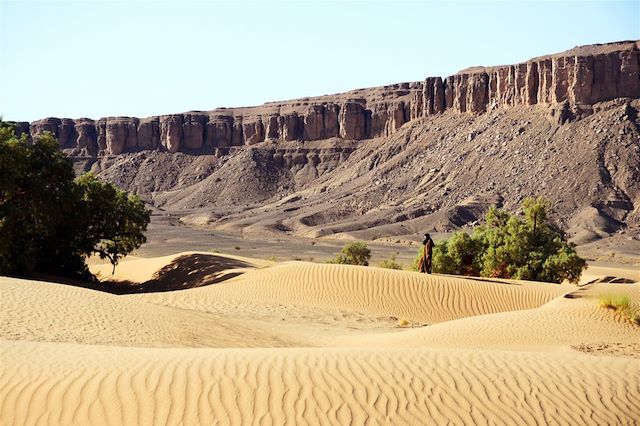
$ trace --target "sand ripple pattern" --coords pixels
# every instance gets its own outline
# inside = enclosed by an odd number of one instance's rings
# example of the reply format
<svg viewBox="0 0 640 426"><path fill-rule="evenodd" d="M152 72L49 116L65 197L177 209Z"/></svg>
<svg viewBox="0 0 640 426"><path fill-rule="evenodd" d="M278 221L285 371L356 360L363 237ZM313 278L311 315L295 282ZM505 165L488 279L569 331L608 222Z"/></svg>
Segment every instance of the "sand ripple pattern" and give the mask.
<svg viewBox="0 0 640 426"><path fill-rule="evenodd" d="M580 287L520 282L505 283L350 266L290 262L248 271L241 276L213 285L170 292L119 296L62 285L0 277L0 425L64 425L331 424L503 424L632 425L640 420L640 359L628 356L640 340L640 329L614 311L597 306L602 291L628 295L634 307L640 306L640 284L596 284ZM182 276L178 273L170 275L180 289ZM411 320L410 327L401 328L399 318ZM599 354L587 355L571 348ZM221 257L220 272L227 266Z"/></svg>
<svg viewBox="0 0 640 426"><path fill-rule="evenodd" d="M632 424L640 418L640 361L573 354L549 354L491 351L411 350L282 349L131 349L124 351L109 347L64 344L3 342L0 381L0 418L2 424L146 424L406 424L548 424Z"/></svg>
<svg viewBox="0 0 640 426"><path fill-rule="evenodd" d="M574 345L595 345L605 342L615 342L622 345L627 344L640 343L640 328L624 317L612 310L605 309L599 306L597 296L602 293L615 292L628 295L635 304L640 300L640 284L597 284L573 292L570 298L560 297L536 309L491 314L465 318L393 334L388 333L348 339L350 343L370 346L439 347L462 348L488 348L535 350L544 350L565 348Z"/></svg>
<svg viewBox="0 0 640 426"><path fill-rule="evenodd" d="M388 270L378 268L296 262L287 262L265 269L252 271L221 284L183 291L126 296L158 304L210 312L212 306L221 301L240 303L284 304L349 310L377 315L385 315L428 323L433 323L482 314L536 308L576 287L535 283L500 283L459 278Z"/></svg>
<svg viewBox="0 0 640 426"><path fill-rule="evenodd" d="M0 277L0 339L94 344L126 346L161 347L278 347L295 345L292 340L256 323L247 324L221 315L216 316L201 312L157 305L97 291L60 284Z"/></svg>

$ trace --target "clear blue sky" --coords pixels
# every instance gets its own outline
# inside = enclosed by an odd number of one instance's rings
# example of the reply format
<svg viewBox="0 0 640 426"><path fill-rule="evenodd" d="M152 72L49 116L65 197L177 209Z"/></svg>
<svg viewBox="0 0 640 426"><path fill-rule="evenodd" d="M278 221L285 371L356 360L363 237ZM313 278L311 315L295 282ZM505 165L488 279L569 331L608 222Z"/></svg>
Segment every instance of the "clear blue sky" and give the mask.
<svg viewBox="0 0 640 426"><path fill-rule="evenodd" d="M100 2L14 2L0 0L0 114L7 120L33 120L49 116L78 118L123 115L140 117L193 110L208 110L223 106L247 106L277 100L341 92L352 89L449 75L469 66L517 63L539 55L561 51L579 45L640 38L640 1L564 2L301 2L180 2L176 1Z"/></svg>

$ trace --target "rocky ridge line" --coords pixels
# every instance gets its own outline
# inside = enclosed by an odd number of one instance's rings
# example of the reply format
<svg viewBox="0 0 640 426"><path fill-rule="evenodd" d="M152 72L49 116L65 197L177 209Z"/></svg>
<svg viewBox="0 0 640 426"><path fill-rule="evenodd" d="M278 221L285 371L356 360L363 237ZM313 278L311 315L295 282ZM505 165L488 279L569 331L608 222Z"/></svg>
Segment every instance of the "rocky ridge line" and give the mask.
<svg viewBox="0 0 640 426"><path fill-rule="evenodd" d="M192 112L143 118L125 117L109 117L96 120L89 119L47 118L30 123L18 122L18 133L27 132L32 138L48 130L56 136L61 146L74 156L92 156L117 155L125 152L150 149L171 152L177 151L226 154L234 147L269 141L310 141L337 138L348 140L359 140L391 135L406 122L450 110L479 114L491 110L519 105L538 105L551 106L551 113L560 123L593 113L591 105L616 98L640 98L640 40L575 48L563 53L533 59L524 63L489 68L475 67L445 78L431 76L422 82L403 83L381 87L355 90L341 94L270 103L255 107L219 109L208 112Z"/></svg>

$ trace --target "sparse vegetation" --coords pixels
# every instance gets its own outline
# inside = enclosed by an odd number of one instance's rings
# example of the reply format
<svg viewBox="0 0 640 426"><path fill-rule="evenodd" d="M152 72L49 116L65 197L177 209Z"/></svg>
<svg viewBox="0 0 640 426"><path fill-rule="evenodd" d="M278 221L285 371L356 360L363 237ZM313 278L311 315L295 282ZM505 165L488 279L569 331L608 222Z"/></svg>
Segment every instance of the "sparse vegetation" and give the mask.
<svg viewBox="0 0 640 426"><path fill-rule="evenodd" d="M118 261L146 241L144 233L150 220L150 213L138 197L130 195L111 184L103 182L91 174L85 174L76 179L71 160L59 149L57 140L47 131L30 143L25 134L18 138L12 125L0 120L0 274L19 275L24 276L36 272L56 273L78 278L91 278L85 263L85 258L94 253L109 260L115 269Z"/></svg>
<svg viewBox="0 0 640 426"><path fill-rule="evenodd" d="M389 269L402 270L402 265L396 261L396 256L394 255L389 258L382 261L378 264L379 267Z"/></svg>
<svg viewBox="0 0 640 426"><path fill-rule="evenodd" d="M357 242L348 243L341 249L341 253L335 258L328 261L328 263L357 265L368 266L371 256L371 252L365 243L357 241Z"/></svg>
<svg viewBox="0 0 640 426"><path fill-rule="evenodd" d="M629 296L624 294L618 295L604 294L599 297L599 304L602 308L615 310L616 313L629 320L632 324L640 326L640 311L632 306Z"/></svg>
<svg viewBox="0 0 640 426"><path fill-rule="evenodd" d="M630 305L630 298L626 295L620 295L604 294L600 296L599 302L600 306L607 309L611 309L615 310L619 312L628 310Z"/></svg>
<svg viewBox="0 0 640 426"><path fill-rule="evenodd" d="M437 243L433 252L433 270L438 273L532 280L560 283L565 280L577 284L587 262L578 256L573 245L568 243L563 232L547 222L547 212L551 203L541 198L526 198L523 204L524 219L493 207L488 212L483 225L476 227L471 235L457 231L450 239Z"/></svg>

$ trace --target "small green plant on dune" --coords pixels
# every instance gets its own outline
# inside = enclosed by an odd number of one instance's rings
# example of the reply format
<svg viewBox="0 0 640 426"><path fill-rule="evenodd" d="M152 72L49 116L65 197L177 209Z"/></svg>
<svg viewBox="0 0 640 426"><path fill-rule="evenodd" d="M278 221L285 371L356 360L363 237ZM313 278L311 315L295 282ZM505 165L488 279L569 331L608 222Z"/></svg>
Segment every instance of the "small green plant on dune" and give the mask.
<svg viewBox="0 0 640 426"><path fill-rule="evenodd" d="M402 265L396 261L396 256L394 255L389 258L382 261L377 265L382 268L389 269L402 270Z"/></svg>
<svg viewBox="0 0 640 426"><path fill-rule="evenodd" d="M599 304L602 308L615 310L615 312L629 320L633 324L640 326L640 311L632 306L630 299L628 295L622 295L602 294L599 299Z"/></svg>
<svg viewBox="0 0 640 426"><path fill-rule="evenodd" d="M604 294L600 296L599 301L600 306L607 309L612 309L618 312L622 312L628 310L630 306L630 298L626 295L620 295Z"/></svg>
<svg viewBox="0 0 640 426"><path fill-rule="evenodd" d="M335 258L328 261L327 263L338 264L345 264L367 266L369 265L369 260L371 257L371 252L365 243L357 241L345 245L341 250L340 254Z"/></svg>

